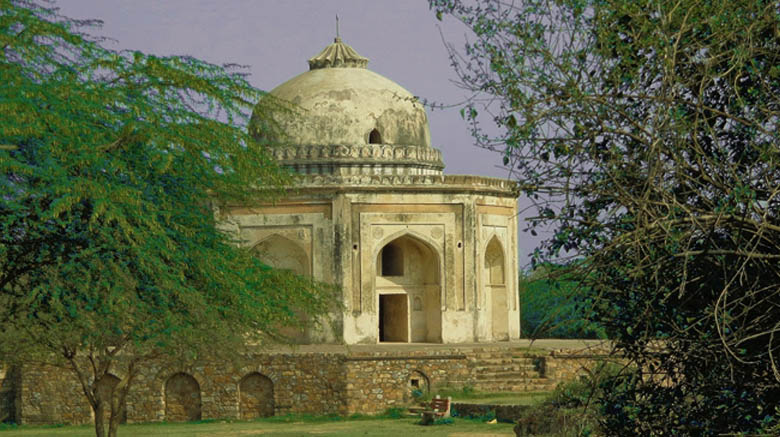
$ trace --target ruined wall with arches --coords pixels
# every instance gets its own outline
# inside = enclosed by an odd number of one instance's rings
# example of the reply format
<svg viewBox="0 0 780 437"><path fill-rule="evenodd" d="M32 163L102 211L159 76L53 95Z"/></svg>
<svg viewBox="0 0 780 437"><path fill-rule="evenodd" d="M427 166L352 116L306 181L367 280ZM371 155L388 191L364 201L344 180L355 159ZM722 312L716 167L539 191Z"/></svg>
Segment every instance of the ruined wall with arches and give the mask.
<svg viewBox="0 0 780 437"><path fill-rule="evenodd" d="M327 354L256 354L240 361L237 366L226 362L204 362L181 367L160 362L148 363L140 367L140 374L135 378L127 395L122 422L130 423L162 421L179 422L218 418L250 419L290 413L313 414L344 414L344 358ZM76 424L92 423L93 415L77 379L69 369L50 366L26 365L17 370L24 376L18 380L18 393L11 409L18 412L13 419L16 423L31 424L69 423ZM114 378L106 383L106 392L113 388Z"/></svg>
<svg viewBox="0 0 780 437"><path fill-rule="evenodd" d="M528 350L524 347L506 348L500 345L480 346L470 348L448 347L386 350L335 347L329 352L278 352L260 353L244 358L241 363L205 362L182 367L163 363L145 363L131 386L126 403L126 423L218 419L242 419L289 414L377 414L394 407L401 407L413 401L417 391L421 396L442 386L476 386L485 368L482 360L510 356L521 356ZM91 423L93 418L78 381L68 368L27 364L17 369L17 395L13 406L4 408L16 411L14 419L19 424ZM579 350L554 350L543 356L536 352L528 356L535 362L540 361L546 389L550 390L559 382L576 377L609 357L607 349L587 349Z"/></svg>

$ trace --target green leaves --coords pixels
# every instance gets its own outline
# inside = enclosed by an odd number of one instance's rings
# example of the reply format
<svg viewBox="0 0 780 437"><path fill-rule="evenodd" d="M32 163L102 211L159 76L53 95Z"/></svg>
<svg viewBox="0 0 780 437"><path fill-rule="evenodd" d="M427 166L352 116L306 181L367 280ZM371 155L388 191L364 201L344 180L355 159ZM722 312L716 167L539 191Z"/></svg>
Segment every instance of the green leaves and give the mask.
<svg viewBox="0 0 780 437"><path fill-rule="evenodd" d="M0 329L20 333L15 341L27 342L39 352L62 353L63 345L82 354L108 347L143 358L151 354L206 354L218 349L235 355L251 340L261 341L284 325L299 321L285 309L294 303L314 318L329 309L330 289L309 279L270 270L218 229L212 204L274 200L292 180L288 172L278 167L265 146L255 143L245 128L253 111L261 119L277 108L273 98L254 108L264 94L247 83L240 72L188 57L156 57L137 52L113 52L79 31L78 23L56 15L54 10L20 1L3 0L0 18L0 84L0 190ZM0 345L0 356L6 350L14 345Z"/></svg>
<svg viewBox="0 0 780 437"><path fill-rule="evenodd" d="M439 11L459 17L480 36L452 56L463 87L475 93L460 114L470 123L469 108L476 102L483 104L499 129L470 122L477 144L495 149L504 145L503 164L513 163L515 174L537 209L527 228L533 235L540 225L552 229L552 236L536 252L540 260L554 260L563 254L585 260L572 279L594 291L595 319L643 374L664 374L639 380L625 393L616 393L604 402L609 435L699 435L753 432L762 426L757 409L779 397L773 364L779 357L770 339L780 335L777 313L759 310L780 305L780 215L780 142L779 19L776 1L726 0L699 2L616 0L523 1L509 4L485 0L472 2L431 2ZM737 380L756 395L738 399L717 399L710 396ZM667 351L650 348L662 338ZM713 413L722 404L724 412Z"/></svg>

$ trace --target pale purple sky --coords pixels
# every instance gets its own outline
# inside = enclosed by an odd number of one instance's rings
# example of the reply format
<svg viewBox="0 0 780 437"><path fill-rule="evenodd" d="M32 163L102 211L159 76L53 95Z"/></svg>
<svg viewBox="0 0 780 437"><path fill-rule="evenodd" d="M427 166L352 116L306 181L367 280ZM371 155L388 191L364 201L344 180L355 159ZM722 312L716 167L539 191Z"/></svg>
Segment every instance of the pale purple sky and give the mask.
<svg viewBox="0 0 780 437"><path fill-rule="evenodd" d="M157 55L190 55L215 64L234 63L250 66L249 82L260 89L269 90L308 69L307 60L321 51L335 37L335 17L338 13L341 38L360 54L370 59L368 68L396 82L415 95L433 102L451 104L463 101L469 94L452 83L455 78L441 34L458 48L464 45L467 29L451 18L439 22L425 0L112 0L58 0L63 15L73 18L96 18L104 21L103 28L92 33L116 39L117 43L105 43L109 48L138 50ZM469 174L507 178L509 173L501 165L501 155L477 148L457 109L432 110L427 108L433 146L442 150L447 174ZM519 235L520 265L530 262L528 256L539 239L521 231Z"/></svg>

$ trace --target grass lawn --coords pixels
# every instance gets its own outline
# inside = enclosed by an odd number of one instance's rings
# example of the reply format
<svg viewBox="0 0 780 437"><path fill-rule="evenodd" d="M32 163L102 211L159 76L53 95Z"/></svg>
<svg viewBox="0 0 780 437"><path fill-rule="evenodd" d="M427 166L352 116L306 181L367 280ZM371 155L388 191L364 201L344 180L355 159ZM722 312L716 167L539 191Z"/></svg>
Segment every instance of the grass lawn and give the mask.
<svg viewBox="0 0 780 437"><path fill-rule="evenodd" d="M476 396L472 396L468 398L464 398L461 396L453 396L453 402L460 402L476 404L511 405L524 405L531 406L538 405L550 396L550 392L529 392L527 393L481 393Z"/></svg>
<svg viewBox="0 0 780 437"><path fill-rule="evenodd" d="M444 398L451 397L453 402L458 402L474 404L522 405L526 405L531 406L540 404L552 394L552 392L483 392L453 388L444 388L434 392Z"/></svg>
<svg viewBox="0 0 780 437"><path fill-rule="evenodd" d="M311 436L378 436L382 437L413 436L421 435L433 437L489 437L514 436L513 424L504 423L488 424L470 420L455 418L452 424L425 426L418 425L419 419L365 418L350 419L295 417L283 416L248 422L232 422L218 421L203 423L171 423L137 424L122 425L119 429L119 437L184 436L208 437L253 436L276 437ZM94 437L94 427L85 426L22 426L15 428L0 428L0 437Z"/></svg>

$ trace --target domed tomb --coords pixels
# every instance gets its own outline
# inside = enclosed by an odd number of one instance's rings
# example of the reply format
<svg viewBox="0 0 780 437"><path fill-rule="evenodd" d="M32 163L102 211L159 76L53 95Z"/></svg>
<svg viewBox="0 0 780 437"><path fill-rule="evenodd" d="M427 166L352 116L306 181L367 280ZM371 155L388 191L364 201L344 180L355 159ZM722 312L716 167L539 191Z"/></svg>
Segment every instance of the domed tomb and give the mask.
<svg viewBox="0 0 780 437"><path fill-rule="evenodd" d="M270 96L290 105L288 110L277 110L271 116L282 135L273 135L269 129L265 129L258 113L266 102L258 102L248 130L256 140L269 142L287 151L276 150L276 157L283 163L302 173L351 174L440 174L444 166L439 151L431 147L429 126L425 109L415 96L396 83L366 68L368 60L338 38L309 61L309 70L289 80L269 92Z"/></svg>
<svg viewBox="0 0 780 437"><path fill-rule="evenodd" d="M318 320L320 326L290 331L291 340L302 343L456 343L518 339L520 330L517 285L517 220L516 186L512 181L476 176L443 174L442 153L431 146L427 117L423 105L399 85L366 69L368 61L338 39L309 61L310 70L278 86L257 104L249 132L258 140L267 140L275 159L298 173L293 191L272 204L226 205L226 229L270 267L288 269L337 286L341 308ZM262 128L275 122L283 133L275 138Z"/></svg>

